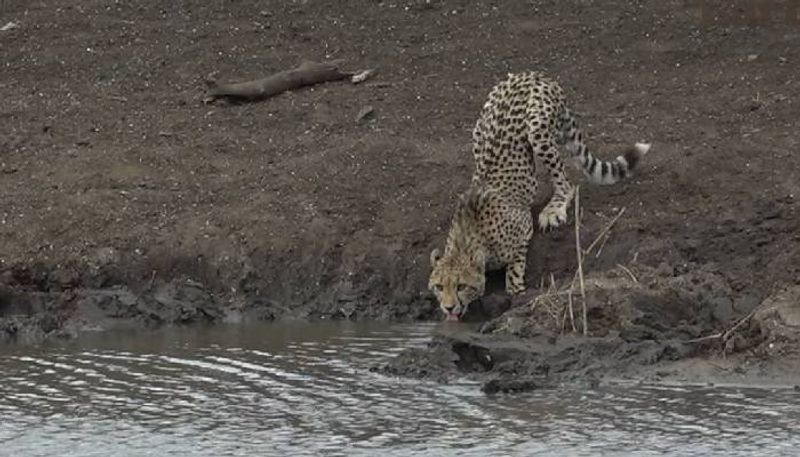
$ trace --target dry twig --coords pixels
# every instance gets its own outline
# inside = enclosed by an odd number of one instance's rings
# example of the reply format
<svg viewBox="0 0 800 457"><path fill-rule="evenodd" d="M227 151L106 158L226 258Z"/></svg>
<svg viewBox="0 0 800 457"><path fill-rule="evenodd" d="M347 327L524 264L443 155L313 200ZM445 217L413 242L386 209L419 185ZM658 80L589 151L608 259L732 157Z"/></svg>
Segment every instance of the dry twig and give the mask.
<svg viewBox="0 0 800 457"><path fill-rule="evenodd" d="M750 313L736 321L729 329L723 332L719 332L714 334L685 341L687 343L697 343L706 341L719 340L723 342L727 342L739 328L751 319L761 307L761 304L753 309Z"/></svg>

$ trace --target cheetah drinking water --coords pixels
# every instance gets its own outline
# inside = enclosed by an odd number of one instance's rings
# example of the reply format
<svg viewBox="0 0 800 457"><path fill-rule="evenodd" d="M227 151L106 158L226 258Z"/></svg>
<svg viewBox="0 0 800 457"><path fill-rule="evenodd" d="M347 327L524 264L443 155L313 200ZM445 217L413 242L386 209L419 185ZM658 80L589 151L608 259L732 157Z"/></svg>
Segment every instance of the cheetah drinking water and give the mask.
<svg viewBox="0 0 800 457"><path fill-rule="evenodd" d="M566 222L568 206L574 195L574 188L567 178L558 148L562 148L574 160L591 182L599 184L612 184L627 177L649 148L650 144L638 143L613 161L598 160L590 152L571 112L566 108L563 90L558 83L538 72L512 74L493 88L473 131L473 153L476 167L469 189L460 196L443 253L435 248L431 254L432 269L429 284L448 320L460 320L470 303L483 295L485 288L485 271L506 267L505 288L508 293L517 294L525 289L524 279L528 246L534 230L532 207L539 186L535 173L535 160L543 163L553 184L553 195L538 216L540 230L549 230Z"/></svg>

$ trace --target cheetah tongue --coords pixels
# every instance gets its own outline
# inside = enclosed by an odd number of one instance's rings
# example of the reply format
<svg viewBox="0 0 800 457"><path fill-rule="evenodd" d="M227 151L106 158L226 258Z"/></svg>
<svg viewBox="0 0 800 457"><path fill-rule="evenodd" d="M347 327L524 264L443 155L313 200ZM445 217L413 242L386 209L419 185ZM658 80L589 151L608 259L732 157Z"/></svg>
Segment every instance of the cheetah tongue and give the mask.
<svg viewBox="0 0 800 457"><path fill-rule="evenodd" d="M447 321L459 321L460 319L458 314L454 313L449 313L446 318Z"/></svg>

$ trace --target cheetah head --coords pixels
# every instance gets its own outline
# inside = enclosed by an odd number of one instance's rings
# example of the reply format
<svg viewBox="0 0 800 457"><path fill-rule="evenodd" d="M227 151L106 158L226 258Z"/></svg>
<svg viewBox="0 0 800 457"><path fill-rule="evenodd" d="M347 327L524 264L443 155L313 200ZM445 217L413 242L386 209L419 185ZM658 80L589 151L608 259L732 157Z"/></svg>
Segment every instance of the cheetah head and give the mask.
<svg viewBox="0 0 800 457"><path fill-rule="evenodd" d="M483 295L485 288L485 255L481 252L468 255L461 255L457 254L442 256L437 248L431 252L431 259L432 270L429 282L429 287L436 297L441 308L445 314L447 320L458 321L466 312L469 304Z"/></svg>

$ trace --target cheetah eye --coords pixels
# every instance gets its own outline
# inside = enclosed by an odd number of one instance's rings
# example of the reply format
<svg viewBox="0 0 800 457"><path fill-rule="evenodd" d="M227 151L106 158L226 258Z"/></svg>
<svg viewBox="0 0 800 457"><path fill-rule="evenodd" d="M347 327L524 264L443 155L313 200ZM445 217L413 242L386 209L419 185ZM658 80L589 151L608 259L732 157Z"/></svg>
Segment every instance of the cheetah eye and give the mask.
<svg viewBox="0 0 800 457"><path fill-rule="evenodd" d="M440 284L435 284L434 287L438 292L442 292L443 288L444 287Z"/></svg>
<svg viewBox="0 0 800 457"><path fill-rule="evenodd" d="M458 292L462 292L468 289L469 287L468 285L464 284L458 284L457 288Z"/></svg>

